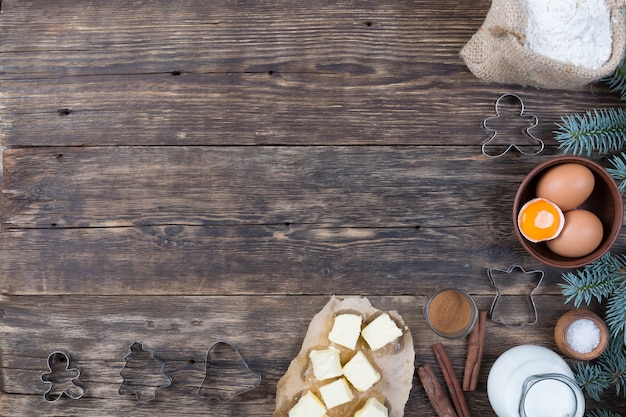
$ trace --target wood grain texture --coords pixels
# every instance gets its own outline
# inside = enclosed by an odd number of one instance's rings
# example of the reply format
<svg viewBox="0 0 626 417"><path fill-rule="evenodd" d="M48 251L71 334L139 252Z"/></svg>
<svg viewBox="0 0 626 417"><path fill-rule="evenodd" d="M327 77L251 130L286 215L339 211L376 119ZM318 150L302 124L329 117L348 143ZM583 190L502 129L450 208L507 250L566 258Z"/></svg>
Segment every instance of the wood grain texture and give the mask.
<svg viewBox="0 0 626 417"><path fill-rule="evenodd" d="M417 364L435 364L431 344L443 341L460 378L464 366L467 340L440 340L427 326L421 310L430 293L447 286L469 291L482 309L489 309L495 295L485 270L519 264L528 269L544 268L547 276L537 292L538 324L513 330L490 321L478 389L466 395L474 416L493 416L486 392L487 371L504 350L526 342L556 349L551 332L559 316L571 308L560 294L561 272L535 263L514 239L510 212L515 192L524 175L538 163L561 153L551 133L562 115L621 104L601 83L574 91L542 90L484 84L470 73L459 56L460 49L479 28L491 3L487 0L459 2L427 0L355 1L109 0L3 0L0 12L0 150L2 154L0 217L0 416L270 416L274 407L276 384L298 351L309 322L333 294L368 296L376 308L400 311L414 337ZM506 91L522 96L527 114L536 114L540 122L532 133L546 141L546 151L538 157L485 158L479 147L491 134L481 127L484 118L495 115L495 100ZM224 405L195 395L204 375L204 356L211 343L223 339L234 343L263 381L258 388ZM141 340L163 360L174 382L147 405L138 405L132 396L118 395L123 357L134 340ZM47 357L53 350L64 350L79 369L86 397L49 404L42 399ZM417 377L404 414L408 417L435 415ZM506 295L516 299L500 311L519 318L529 285L515 281L506 283ZM520 140L519 123L513 119L501 136L504 142ZM604 406L626 415L624 399L608 394ZM624 236L613 249L618 253L626 251Z"/></svg>

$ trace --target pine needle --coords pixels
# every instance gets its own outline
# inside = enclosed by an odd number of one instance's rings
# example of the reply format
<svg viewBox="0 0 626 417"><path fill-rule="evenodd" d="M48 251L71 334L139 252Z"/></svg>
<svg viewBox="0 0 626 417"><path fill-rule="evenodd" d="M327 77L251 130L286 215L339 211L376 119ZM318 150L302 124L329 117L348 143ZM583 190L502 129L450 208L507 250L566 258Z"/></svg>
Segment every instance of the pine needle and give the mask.
<svg viewBox="0 0 626 417"><path fill-rule="evenodd" d="M559 148L564 150L566 154L571 152L574 156L586 153L589 157L595 149L601 154L606 154L613 151L618 151L626 145L626 111L622 108L605 108L601 109L588 110L585 114L569 114L561 117L562 123L556 123L558 130L554 131L555 139L559 144Z"/></svg>
<svg viewBox="0 0 626 417"><path fill-rule="evenodd" d="M590 410L586 412L585 417L622 417L621 415L615 412L609 410L603 409L597 409L595 410Z"/></svg>

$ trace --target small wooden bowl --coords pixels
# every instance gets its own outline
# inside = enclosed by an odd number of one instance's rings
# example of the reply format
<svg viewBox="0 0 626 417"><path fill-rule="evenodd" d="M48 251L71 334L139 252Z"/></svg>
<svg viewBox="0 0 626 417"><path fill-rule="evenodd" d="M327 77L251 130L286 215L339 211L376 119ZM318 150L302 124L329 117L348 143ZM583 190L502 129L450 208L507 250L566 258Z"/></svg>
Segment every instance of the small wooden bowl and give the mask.
<svg viewBox="0 0 626 417"><path fill-rule="evenodd" d="M609 329L603 320L596 314L591 311L584 309L576 309L568 312L559 318L555 327L554 334L555 340L558 347L561 352L568 357L576 360L587 361L597 358L603 353L607 346L609 341ZM597 347L589 353L582 353L578 352L569 346L566 335L570 325L581 319L587 319L593 321L598 327L600 331L600 339Z"/></svg>

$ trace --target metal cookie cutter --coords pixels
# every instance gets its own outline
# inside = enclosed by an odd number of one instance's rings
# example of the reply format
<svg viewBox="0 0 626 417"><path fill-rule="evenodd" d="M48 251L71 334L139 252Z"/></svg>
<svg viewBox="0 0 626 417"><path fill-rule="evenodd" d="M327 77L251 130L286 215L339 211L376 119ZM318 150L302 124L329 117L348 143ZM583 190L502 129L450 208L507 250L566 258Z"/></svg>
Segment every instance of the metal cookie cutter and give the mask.
<svg viewBox="0 0 626 417"><path fill-rule="evenodd" d="M492 321L502 324L507 327L518 328L531 324L537 323L538 319L536 304L533 298L533 294L540 285L544 277L544 271L540 270L525 271L520 265L512 265L507 270L503 270L491 268L487 268L487 274L490 280L491 284L496 290L496 295L493 301L489 312L489 316ZM495 273L504 274L509 276L515 272L515 270L519 270L519 273L528 276L534 275L540 277L526 294L526 299L530 308L530 320L515 323L504 319L506 315L500 310L506 310L506 308L499 305L502 300L502 290L497 284L493 274ZM519 311L515 315L519 318Z"/></svg>
<svg viewBox="0 0 626 417"><path fill-rule="evenodd" d="M118 390L119 395L134 394L138 403L146 403L156 398L159 389L168 387L172 384L172 379L165 371L165 363L157 358L154 350L146 349L142 342L136 341L129 348L128 352L124 357L125 364L119 374L122 378L122 382ZM159 381L154 382L157 377Z"/></svg>
<svg viewBox="0 0 626 417"><path fill-rule="evenodd" d="M495 158L500 157L507 153L509 150L514 149L524 155L529 156L537 155L542 152L545 146L544 142L532 134L530 130L538 125L538 117L534 115L524 115L524 104L522 100L518 95L511 93L507 93L500 96L495 103L495 108L496 116L489 117L483 120L483 128L494 133L481 146L481 152L486 156L490 158ZM501 101L506 98L511 99L516 102L520 109L518 116L524 118L532 118L532 124L528 127L522 129L522 132L529 137L531 142L539 146L539 150L529 153L513 142L509 143L504 151L497 153L490 153L486 150L489 145L493 146L496 145L492 143L498 134L498 130L488 126L490 121L498 119L502 117L501 112Z"/></svg>
<svg viewBox="0 0 626 417"><path fill-rule="evenodd" d="M258 386L261 382L261 375L251 370L238 349L231 343L224 341L217 341L208 348L205 358L205 376L197 392L198 397L215 399L221 402L227 402L236 396L250 391Z"/></svg>
<svg viewBox="0 0 626 417"><path fill-rule="evenodd" d="M48 357L47 361L48 371L40 376L41 381L50 385L46 392L43 395L44 400L48 402L55 402L64 395L72 399L80 399L84 394L85 390L77 384L76 380L80 377L80 370L77 368L70 368L69 363L69 358L64 352L58 351L53 351Z"/></svg>

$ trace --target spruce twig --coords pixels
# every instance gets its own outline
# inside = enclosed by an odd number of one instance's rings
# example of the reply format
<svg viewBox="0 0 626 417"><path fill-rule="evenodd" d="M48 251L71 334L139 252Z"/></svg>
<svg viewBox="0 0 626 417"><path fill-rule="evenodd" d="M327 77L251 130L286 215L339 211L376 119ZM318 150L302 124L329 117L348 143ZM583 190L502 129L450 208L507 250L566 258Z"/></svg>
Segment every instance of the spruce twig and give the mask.
<svg viewBox="0 0 626 417"><path fill-rule="evenodd" d="M594 298L599 302L608 297L620 286L626 276L626 256L622 255L612 256L609 252L600 259L586 266L580 271L562 273L562 279L567 283L561 283L557 284L562 288L562 294L567 297L565 303L572 301L577 309L583 302L589 305Z"/></svg>
<svg viewBox="0 0 626 417"><path fill-rule="evenodd" d="M607 83L611 91L614 92L620 93L621 100L626 101L626 58L622 60L622 61L613 73L604 79L603 81Z"/></svg>
<svg viewBox="0 0 626 417"><path fill-rule="evenodd" d="M589 110L584 114L569 114L561 117L562 123L556 123L558 130L554 131L556 141L560 143L559 147L563 152L578 155L585 153L590 156L595 149L601 154L606 154L612 151L616 151L626 146L626 111L621 108L610 108Z"/></svg>
<svg viewBox="0 0 626 417"><path fill-rule="evenodd" d="M577 384L586 391L589 396L600 403L600 396L605 390L609 388L610 382L610 378L598 364L591 364L588 362L577 363L575 376Z"/></svg>
<svg viewBox="0 0 626 417"><path fill-rule="evenodd" d="M607 170L611 176L620 182L618 188L623 193L626 189L626 155L623 151L620 155L614 155L609 161L613 166L615 168L607 168Z"/></svg>
<svg viewBox="0 0 626 417"><path fill-rule="evenodd" d="M598 358L598 364L602 369L604 373L609 379L609 384L615 386L617 396L621 394L621 395L626 398L626 351L622 340L615 338L611 338L608 346L604 353Z"/></svg>
<svg viewBox="0 0 626 417"><path fill-rule="evenodd" d="M622 283L610 296L607 304L606 315L606 321L607 325L611 330L611 335L616 338L618 337L621 332L624 336L624 345L626 345L626 283Z"/></svg>

